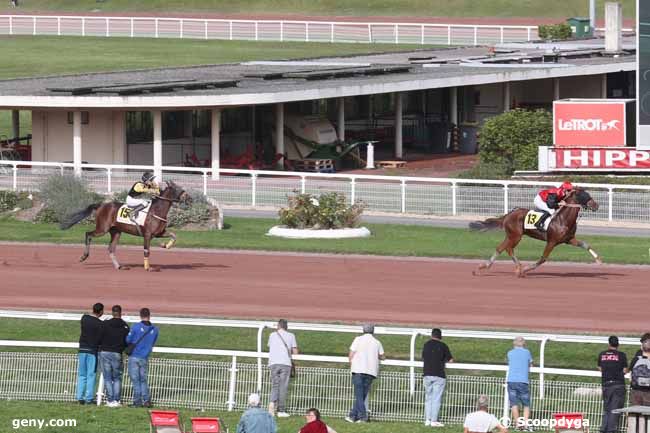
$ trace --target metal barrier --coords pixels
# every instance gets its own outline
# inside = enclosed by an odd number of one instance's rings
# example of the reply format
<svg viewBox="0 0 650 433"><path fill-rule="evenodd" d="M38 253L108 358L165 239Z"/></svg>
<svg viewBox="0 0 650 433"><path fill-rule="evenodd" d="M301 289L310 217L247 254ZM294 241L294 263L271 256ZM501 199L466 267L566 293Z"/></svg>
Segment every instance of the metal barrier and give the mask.
<svg viewBox="0 0 650 433"><path fill-rule="evenodd" d="M211 168L198 168L167 166L161 168L164 178L174 180L186 188L211 197L226 205L256 208L278 208L286 205L287 196L297 191L315 194L334 191L344 194L349 202L364 201L369 211L417 215L489 217L506 213L516 207L530 207L539 189L557 184L553 182L388 176L224 169L219 170L219 176L213 178ZM581 213L582 221L605 221L623 223L648 223L650 219L650 186L580 183L600 205L599 211ZM0 161L0 189L24 190L33 191L50 175L58 173L73 173L74 164L26 161ZM143 170L152 170L151 166L90 164L81 164L81 177L98 192L106 194L128 190Z"/></svg>
<svg viewBox="0 0 650 433"><path fill-rule="evenodd" d="M324 42L417 44L458 45L475 45L534 40L538 38L536 26L441 24L378 22L269 20L246 20L140 17L25 15L0 15L0 34L15 35L35 35L127 37L210 39L235 40Z"/></svg>
<svg viewBox="0 0 650 433"><path fill-rule="evenodd" d="M158 406L232 410L245 408L246 396L252 392L259 392L264 396L269 395L270 385L268 374L263 374L260 382L258 365L240 360L266 358L267 354L256 352L156 347L154 354L204 355L203 359L173 359L161 357L151 357L149 373L153 397ZM3 398L33 400L74 401L77 355L69 353L19 352L0 351L0 394ZM298 368L296 379L292 380L287 406L290 413L301 413L308 407L318 407L324 415L344 417L353 403L352 386L348 367L298 366ZM415 367L421 375L422 362L388 360L382 362L383 368L373 387L369 407L375 420L420 422L423 417L424 394L421 383L417 382L414 392L409 392L411 374L404 368ZM591 382L546 381L546 398L541 398L539 381L531 380L531 399L535 419L550 419L555 412L582 412L594 427L600 423L602 407L600 384ZM508 416L507 391L504 377L491 377L479 375L449 375L441 417L442 422L462 423L465 415L474 410L476 397L480 394L489 395L493 411L503 408L503 417ZM76 349L77 343L43 342L0 340L0 347ZM296 355L296 360L332 364L348 364L347 357ZM503 371L505 366L468 364L449 364L448 368L478 369L490 371ZM129 401L132 392L129 379L125 374L123 401ZM103 397L103 381L100 375L98 390L98 405ZM573 370L572 375L587 375L592 376L594 372ZM215 360L204 357L228 357Z"/></svg>

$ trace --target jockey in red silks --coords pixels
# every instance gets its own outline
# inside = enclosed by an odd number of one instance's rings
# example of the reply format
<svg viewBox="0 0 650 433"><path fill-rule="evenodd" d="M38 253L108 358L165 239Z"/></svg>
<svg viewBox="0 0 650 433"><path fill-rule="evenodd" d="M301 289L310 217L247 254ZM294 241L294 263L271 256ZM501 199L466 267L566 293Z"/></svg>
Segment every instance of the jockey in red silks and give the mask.
<svg viewBox="0 0 650 433"><path fill-rule="evenodd" d="M545 213L535 225L538 229L543 230L545 220L554 214L559 207L564 204L564 199L568 193L574 189L573 185L570 182L566 181L559 187L555 188L555 187L543 190L538 193L534 200L534 204L536 209Z"/></svg>

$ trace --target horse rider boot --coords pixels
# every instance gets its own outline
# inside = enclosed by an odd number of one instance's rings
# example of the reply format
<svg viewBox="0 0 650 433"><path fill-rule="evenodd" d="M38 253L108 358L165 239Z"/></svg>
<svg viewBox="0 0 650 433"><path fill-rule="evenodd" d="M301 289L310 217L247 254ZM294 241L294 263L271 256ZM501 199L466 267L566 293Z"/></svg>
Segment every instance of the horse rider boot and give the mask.
<svg viewBox="0 0 650 433"><path fill-rule="evenodd" d="M551 214L545 211L542 211L543 213L539 220L535 225L535 227L541 231L544 231L544 225L546 220L551 217Z"/></svg>

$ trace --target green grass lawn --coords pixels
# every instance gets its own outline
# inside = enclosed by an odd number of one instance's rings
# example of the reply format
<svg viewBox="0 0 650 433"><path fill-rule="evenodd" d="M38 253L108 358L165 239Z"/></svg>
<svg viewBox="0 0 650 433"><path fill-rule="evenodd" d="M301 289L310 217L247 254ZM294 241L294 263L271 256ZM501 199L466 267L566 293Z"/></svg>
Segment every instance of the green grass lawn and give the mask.
<svg viewBox="0 0 650 433"><path fill-rule="evenodd" d="M503 0L481 1L455 0L324 0L317 1L299 0L234 0L226 2L218 0L100 0L95 1L73 0L20 0L20 11L50 11L87 12L102 11L168 13L168 14L198 12L219 13L284 14L373 16L419 16L476 17L544 17L566 18L573 16L588 16L588 2L581 0L549 0L542 2L531 0ZM622 0L625 17L634 17L636 5L635 0ZM599 17L603 13L605 0L597 0L597 9ZM0 9L7 13L14 11L6 1Z"/></svg>
<svg viewBox="0 0 650 433"><path fill-rule="evenodd" d="M149 431L149 423L148 412L144 409L122 408L111 408L91 406L82 406L72 403L65 403L0 400L0 432L17 431L23 433L144 433ZM340 433L424 433L432 430L418 423L404 423L382 422L363 424L349 424L339 418L323 417L324 421ZM242 412L180 410L185 426L189 430L191 417L219 416L232 433L235 431ZM76 427L62 428L37 428L22 427L16 430L13 424L23 419L41 419L48 423L51 419L76 420ZM304 417L293 416L285 419L276 419L278 424L278 433L296 433L305 423ZM458 431L459 426L449 426L435 430L441 433L450 433Z"/></svg>
<svg viewBox="0 0 650 433"><path fill-rule="evenodd" d="M21 60L0 63L0 79L21 77L122 70L144 68L170 67L209 64L219 64L255 60L276 60L365 53L384 51L396 51L408 49L422 49L422 45L366 44L332 44L326 43L231 41L176 39L133 38L66 37L0 36L0 58Z"/></svg>
<svg viewBox="0 0 650 433"><path fill-rule="evenodd" d="M177 248L189 247L281 251L435 257L488 258L505 235L501 232L476 233L465 229L441 228L427 226L384 224L366 224L372 232L372 237L361 239L327 240L293 240L266 236L267 230L278 222L272 219L242 218L226 218L227 229L220 231L191 231L177 230L178 238ZM0 240L34 242L81 243L89 226L76 226L67 231L60 231L56 225L21 222L6 217L0 219ZM595 236L578 236L589 242L607 263L649 264L647 238ZM591 257L585 250L562 244L553 251L549 262L560 261L591 262ZM544 246L542 242L525 237L517 248L518 258L525 260L535 260L541 255ZM141 239L125 235L120 244L141 245ZM109 239L107 235L92 242L105 244ZM502 259L508 259L504 252Z"/></svg>

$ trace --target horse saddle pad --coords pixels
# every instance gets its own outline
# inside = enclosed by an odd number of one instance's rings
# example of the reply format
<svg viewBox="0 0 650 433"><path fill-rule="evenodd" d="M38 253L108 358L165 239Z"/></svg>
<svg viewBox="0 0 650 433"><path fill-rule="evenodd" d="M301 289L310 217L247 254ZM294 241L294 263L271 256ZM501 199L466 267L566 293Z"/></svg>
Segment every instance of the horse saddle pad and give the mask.
<svg viewBox="0 0 650 433"><path fill-rule="evenodd" d="M537 211L533 210L529 210L524 219L524 229L538 229L535 225L543 216L544 212ZM544 231L547 230L552 219L552 217L550 217L545 220L544 225Z"/></svg>
<svg viewBox="0 0 650 433"><path fill-rule="evenodd" d="M130 218L133 209L125 204L119 208L116 222L129 225L134 225L132 220ZM136 220L138 225L143 226L147 216L149 210L151 206L150 202L143 210L139 211L138 215Z"/></svg>

